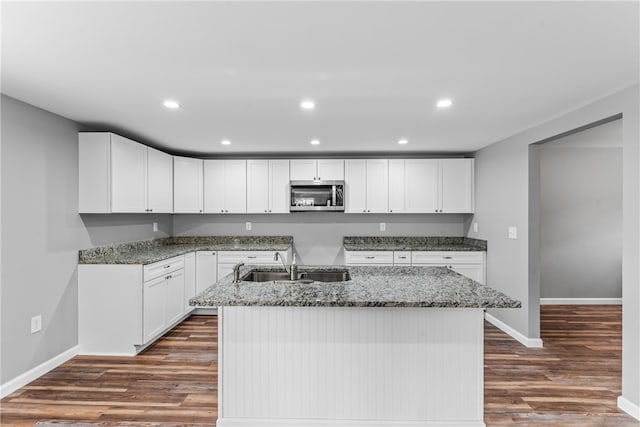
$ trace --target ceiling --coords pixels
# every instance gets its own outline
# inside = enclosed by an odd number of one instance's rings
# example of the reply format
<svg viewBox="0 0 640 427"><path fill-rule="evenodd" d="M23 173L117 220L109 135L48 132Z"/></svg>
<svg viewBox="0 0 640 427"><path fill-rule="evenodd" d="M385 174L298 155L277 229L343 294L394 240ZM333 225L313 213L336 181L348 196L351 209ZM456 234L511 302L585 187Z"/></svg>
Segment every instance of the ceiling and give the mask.
<svg viewBox="0 0 640 427"><path fill-rule="evenodd" d="M174 153L213 155L240 153L471 152L609 94L639 81L639 2L434 2L265 2L47 2L2 2L2 93L84 124L93 130L111 130ZM183 107L173 111L161 106L164 99L176 99ZM300 103L305 97L315 100L315 110L301 110ZM454 101L450 108L438 109L435 103L446 96ZM308 143L314 138L321 141L316 147ZM222 139L230 140L232 145L222 146ZM403 137L409 144L396 144Z"/></svg>

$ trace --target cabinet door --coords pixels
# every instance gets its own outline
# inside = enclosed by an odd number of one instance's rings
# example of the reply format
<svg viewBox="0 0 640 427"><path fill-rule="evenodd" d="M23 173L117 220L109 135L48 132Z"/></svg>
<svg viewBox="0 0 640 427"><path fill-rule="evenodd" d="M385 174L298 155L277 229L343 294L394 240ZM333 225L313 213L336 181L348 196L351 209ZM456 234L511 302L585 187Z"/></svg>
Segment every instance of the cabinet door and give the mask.
<svg viewBox="0 0 640 427"><path fill-rule="evenodd" d="M345 180L344 164L344 160L340 159L322 159L317 161L317 173L318 179L327 181Z"/></svg>
<svg viewBox="0 0 640 427"><path fill-rule="evenodd" d="M111 154L110 133L104 132L81 132L79 135L79 171L78 169L79 185L79 205L78 209L79 213L111 213L111 193L110 189L111 175Z"/></svg>
<svg viewBox="0 0 640 427"><path fill-rule="evenodd" d="M289 186L289 160L269 160L269 213L289 213L289 208L290 193Z"/></svg>
<svg viewBox="0 0 640 427"><path fill-rule="evenodd" d="M173 212L173 159L171 155L165 153L147 146L147 208L149 212L168 213Z"/></svg>
<svg viewBox="0 0 640 427"><path fill-rule="evenodd" d="M184 315L185 311L184 303L185 297L185 280L184 269L171 272L166 281L166 312L165 316L166 318L165 327L169 326L176 322Z"/></svg>
<svg viewBox="0 0 640 427"><path fill-rule="evenodd" d="M269 210L269 160L247 160L247 213L267 213Z"/></svg>
<svg viewBox="0 0 640 427"><path fill-rule="evenodd" d="M345 213L366 213L366 180L367 176L366 171L366 160L345 160L345 184L346 188L345 201Z"/></svg>
<svg viewBox="0 0 640 427"><path fill-rule="evenodd" d="M111 212L146 212L147 195L146 191L147 185L147 147L143 145L117 135L111 134Z"/></svg>
<svg viewBox="0 0 640 427"><path fill-rule="evenodd" d="M389 162L389 178L388 176L389 184L389 213L403 213L405 210L405 160L390 159Z"/></svg>
<svg viewBox="0 0 640 427"><path fill-rule="evenodd" d="M366 197L367 213L384 213L388 212L388 193L389 189L388 182L388 160L384 159L374 159L366 161Z"/></svg>
<svg viewBox="0 0 640 427"><path fill-rule="evenodd" d="M224 160L225 173L224 182L224 197L225 205L224 207L225 213L247 213L247 200L246 196L247 188L247 167L246 160Z"/></svg>
<svg viewBox="0 0 640 427"><path fill-rule="evenodd" d="M196 282L195 291L197 295L217 282L217 253L212 251L198 251L196 254L196 277L195 284Z"/></svg>
<svg viewBox="0 0 640 427"><path fill-rule="evenodd" d="M290 178L292 181L303 180L315 180L317 177L317 161L308 159L296 159L294 160L290 160Z"/></svg>
<svg viewBox="0 0 640 427"><path fill-rule="evenodd" d="M474 169L474 163L473 159L440 159L439 164L440 192L440 211L447 213L472 213L474 210Z"/></svg>
<svg viewBox="0 0 640 427"><path fill-rule="evenodd" d="M195 159L183 157L174 157L174 213L202 213L203 209L203 161L199 159Z"/></svg>
<svg viewBox="0 0 640 427"><path fill-rule="evenodd" d="M164 329L166 323L165 308L167 296L166 287L166 278L163 276L143 283L143 343L147 343Z"/></svg>
<svg viewBox="0 0 640 427"><path fill-rule="evenodd" d="M438 193L437 189L438 179L438 160L430 159L409 159L405 161L405 212L410 213L436 213L438 208L437 199Z"/></svg>
<svg viewBox="0 0 640 427"><path fill-rule="evenodd" d="M189 299L193 298L196 294L196 256L194 252L185 255L184 269L185 291L185 312L190 312L195 308L189 305Z"/></svg>
<svg viewBox="0 0 640 427"><path fill-rule="evenodd" d="M225 207L224 199L225 195L225 175L224 160L204 160L204 211L208 213L224 213Z"/></svg>

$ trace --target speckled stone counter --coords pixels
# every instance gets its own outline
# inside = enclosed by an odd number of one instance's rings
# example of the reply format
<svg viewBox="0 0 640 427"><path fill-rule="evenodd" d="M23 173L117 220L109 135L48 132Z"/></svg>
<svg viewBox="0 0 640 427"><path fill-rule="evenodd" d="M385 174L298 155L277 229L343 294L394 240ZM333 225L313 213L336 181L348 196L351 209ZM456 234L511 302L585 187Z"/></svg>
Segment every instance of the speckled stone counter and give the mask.
<svg viewBox="0 0 640 427"><path fill-rule="evenodd" d="M348 270L352 279L344 282L333 282L291 283L274 281L266 282L243 281L233 284L230 275L191 300L189 304L197 306L312 306L395 307L520 308L521 303L494 289L483 285L443 267L383 267L299 266L299 272L323 270L321 271ZM246 266L241 269L241 279L255 269L267 271L282 271L282 268L270 266Z"/></svg>
<svg viewBox="0 0 640 427"><path fill-rule="evenodd" d="M79 264L149 264L173 257L196 251L286 251L293 245L293 236L186 236L148 240L142 241L104 246L80 250L78 260Z"/></svg>
<svg viewBox="0 0 640 427"><path fill-rule="evenodd" d="M419 236L415 237L391 236L343 236L343 245L345 250L352 251L487 251L487 241L464 237Z"/></svg>

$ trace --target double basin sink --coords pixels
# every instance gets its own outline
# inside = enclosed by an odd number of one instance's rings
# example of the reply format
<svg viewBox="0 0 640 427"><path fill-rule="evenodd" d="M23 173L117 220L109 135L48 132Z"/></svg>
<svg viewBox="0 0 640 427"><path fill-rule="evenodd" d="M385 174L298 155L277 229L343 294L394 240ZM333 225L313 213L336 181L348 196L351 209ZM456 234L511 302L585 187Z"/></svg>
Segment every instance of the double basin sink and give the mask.
<svg viewBox="0 0 640 427"><path fill-rule="evenodd" d="M315 281L320 282L342 282L350 280L351 278L348 270L345 269L341 270L319 271L304 271L298 272L296 280L291 280L290 273L283 271L273 271L253 270L240 279L243 281L264 282L273 281L291 283L310 283Z"/></svg>

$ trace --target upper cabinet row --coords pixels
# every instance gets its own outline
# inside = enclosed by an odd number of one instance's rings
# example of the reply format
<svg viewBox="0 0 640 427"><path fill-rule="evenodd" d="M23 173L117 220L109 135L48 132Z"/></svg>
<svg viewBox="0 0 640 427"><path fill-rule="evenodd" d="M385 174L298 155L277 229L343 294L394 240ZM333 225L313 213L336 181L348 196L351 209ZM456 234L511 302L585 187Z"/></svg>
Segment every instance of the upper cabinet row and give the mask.
<svg viewBox="0 0 640 427"><path fill-rule="evenodd" d="M378 159L356 160L327 159L317 160L302 159L288 160L206 160L170 155L114 134L105 132L96 133L90 132L79 135L79 213L125 213L142 212L165 213L289 213L289 182L302 180L345 181L346 200L345 213L472 213L474 208L474 180L473 159Z"/></svg>

